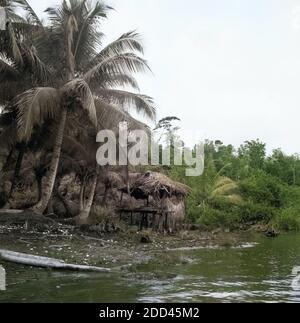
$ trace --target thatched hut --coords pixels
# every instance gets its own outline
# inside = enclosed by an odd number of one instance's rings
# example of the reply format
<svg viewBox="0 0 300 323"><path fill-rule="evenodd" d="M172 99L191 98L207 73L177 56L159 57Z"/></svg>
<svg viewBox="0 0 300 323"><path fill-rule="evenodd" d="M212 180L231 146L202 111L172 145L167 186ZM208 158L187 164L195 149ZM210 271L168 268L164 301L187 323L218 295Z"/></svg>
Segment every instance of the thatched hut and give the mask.
<svg viewBox="0 0 300 323"><path fill-rule="evenodd" d="M173 181L164 174L152 172L147 172L147 173L139 176L130 186L130 195L138 200L143 200L147 201L147 205L152 204L158 208L160 215L152 225L160 230L164 228L172 232L182 225L185 219L185 200L189 193L189 187L181 183Z"/></svg>
<svg viewBox="0 0 300 323"><path fill-rule="evenodd" d="M108 204L117 208L121 212L127 212L131 213L131 222L140 223L142 217L149 212L149 214L156 214L155 218L150 217L146 222L152 227L161 231L166 230L172 232L181 226L185 219L185 200L189 193L189 187L181 183L173 181L164 174L153 172L148 172L144 174L138 173L120 174L122 172L112 172L110 171L106 173L104 180L105 190L103 204ZM119 196L117 203L115 198L111 198ZM132 221L133 213L136 220Z"/></svg>

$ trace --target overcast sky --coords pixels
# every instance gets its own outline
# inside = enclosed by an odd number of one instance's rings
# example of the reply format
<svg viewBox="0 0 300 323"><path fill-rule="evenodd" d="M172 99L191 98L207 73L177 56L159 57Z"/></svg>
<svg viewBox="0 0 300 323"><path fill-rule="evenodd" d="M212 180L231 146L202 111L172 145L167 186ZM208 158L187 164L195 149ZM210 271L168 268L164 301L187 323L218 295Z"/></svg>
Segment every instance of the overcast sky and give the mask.
<svg viewBox="0 0 300 323"><path fill-rule="evenodd" d="M259 138L268 144L269 150L281 147L288 153L300 152L299 128L300 124L300 0L124 0L109 0L106 2L115 8L117 12L111 12L108 19L103 25L104 32L108 35L106 41L110 41L127 31L137 29L142 34L146 47L146 55L155 76L139 77L142 91L154 97L158 107L158 118L174 115L182 120L181 127L197 133L200 138L218 139L238 146L246 140ZM47 6L59 3L59 0L28 0L40 14Z"/></svg>

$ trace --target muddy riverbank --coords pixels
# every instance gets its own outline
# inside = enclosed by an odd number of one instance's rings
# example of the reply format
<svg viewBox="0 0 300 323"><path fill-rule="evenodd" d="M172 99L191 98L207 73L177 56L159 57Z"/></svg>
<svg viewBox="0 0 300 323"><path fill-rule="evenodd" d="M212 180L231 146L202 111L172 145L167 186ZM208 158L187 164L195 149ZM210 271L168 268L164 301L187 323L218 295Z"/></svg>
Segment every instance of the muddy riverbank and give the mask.
<svg viewBox="0 0 300 323"><path fill-rule="evenodd" d="M148 230L140 232L137 227L132 227L121 224L111 232L105 232L96 226L89 226L78 228L71 225L59 224L54 222L46 223L42 221L34 224L29 222L14 224L0 224L0 245L2 249L61 259L67 262L95 266L103 266L109 268L120 266L130 266L131 270L137 266L147 264L151 262L156 262L173 263L171 251L178 250L195 250L203 248L226 247L233 247L239 245L244 241L248 241L254 233L229 233L219 232L211 233L201 232L197 230L191 231L182 231L172 235L159 233ZM158 255L163 253L163 258Z"/></svg>

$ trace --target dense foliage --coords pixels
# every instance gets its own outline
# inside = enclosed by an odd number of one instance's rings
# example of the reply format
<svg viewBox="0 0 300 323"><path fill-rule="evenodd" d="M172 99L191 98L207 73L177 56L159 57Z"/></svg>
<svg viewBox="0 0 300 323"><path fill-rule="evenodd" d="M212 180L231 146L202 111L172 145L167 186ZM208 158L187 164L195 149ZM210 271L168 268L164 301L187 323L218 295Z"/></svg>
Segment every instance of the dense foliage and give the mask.
<svg viewBox="0 0 300 323"><path fill-rule="evenodd" d="M225 145L219 141L213 142L208 140L205 144L205 170L203 176L190 178L185 176L185 167L174 166L167 170L172 177L189 185L192 191L187 203L188 215L191 221L199 224L202 228L211 230L216 228L231 229L242 229L247 228L251 225L260 225L278 230L300 230L300 158L296 155L288 156L278 149L268 156L266 152L266 145L259 140L247 142L237 149L230 145Z"/></svg>

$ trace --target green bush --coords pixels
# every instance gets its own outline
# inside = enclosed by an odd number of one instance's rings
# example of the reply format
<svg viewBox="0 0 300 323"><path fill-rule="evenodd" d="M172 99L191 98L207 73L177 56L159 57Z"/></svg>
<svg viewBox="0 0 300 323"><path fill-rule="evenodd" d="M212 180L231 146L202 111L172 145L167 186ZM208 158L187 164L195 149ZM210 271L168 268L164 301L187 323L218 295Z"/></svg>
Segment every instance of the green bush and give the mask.
<svg viewBox="0 0 300 323"><path fill-rule="evenodd" d="M203 209L195 204L187 203L187 215L188 219L192 222L197 222L197 221L201 215L201 210Z"/></svg>
<svg viewBox="0 0 300 323"><path fill-rule="evenodd" d="M206 143L205 173L201 176L189 178L185 177L184 168L176 167L171 167L169 174L176 180L185 183L191 187L191 193L187 201L187 214L190 221L197 223L205 229L228 228L238 228L258 224L271 224L282 230L300 230L300 187L294 184L300 181L300 175L296 173L295 162L300 170L300 160L294 156L290 159L286 159L285 162L289 161L288 165L284 162L279 168L283 172L293 170L290 181L284 181L285 177L274 171L273 163L278 163L282 158L278 159L276 153L269 161L268 166L263 160L263 146L258 142L250 142L239 151L240 155L234 155L231 147L219 147L215 149L213 143ZM217 179L226 175L238 185L238 189L234 196L214 194Z"/></svg>
<svg viewBox="0 0 300 323"><path fill-rule="evenodd" d="M284 197L283 203L285 208L294 207L292 208L297 208L297 206L300 210L300 187L296 186L290 186L286 188L286 193Z"/></svg>
<svg viewBox="0 0 300 323"><path fill-rule="evenodd" d="M241 223L251 224L255 224L260 222L267 223L275 217L277 213L277 211L275 208L263 205L264 204L257 204L250 202L249 202L237 207L239 208L235 211L239 213L239 219Z"/></svg>
<svg viewBox="0 0 300 323"><path fill-rule="evenodd" d="M279 179L269 175L262 171L256 171L248 178L240 182L240 191L243 196L251 201L255 204L261 204L266 205L272 207L279 208L283 206L286 197L287 189L285 184L281 183Z"/></svg>
<svg viewBox="0 0 300 323"><path fill-rule="evenodd" d="M234 212L233 208L229 211L228 209L227 211L214 208L210 206L201 206L203 207L198 207L198 213L197 224L206 229L211 230L219 228L230 229L234 229L238 227L239 225L239 220L238 213Z"/></svg>
<svg viewBox="0 0 300 323"><path fill-rule="evenodd" d="M278 215L278 209L259 204L255 204L251 202L244 203L240 205L232 205L225 201L219 199L213 201L208 205L204 205L196 207L189 207L188 212L189 218L206 229L212 230L218 228L223 228L236 229L243 225L250 225L258 223L262 223L267 224Z"/></svg>
<svg viewBox="0 0 300 323"><path fill-rule="evenodd" d="M283 209L279 214L274 220L274 224L278 227L278 229L286 231L300 231L300 207L288 207L290 208Z"/></svg>

